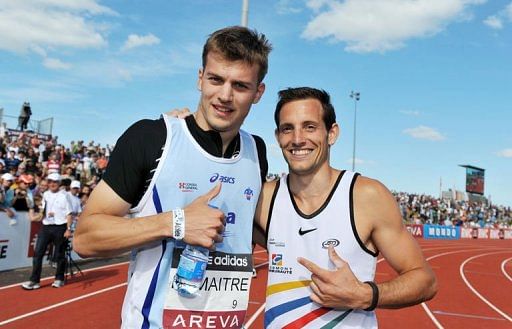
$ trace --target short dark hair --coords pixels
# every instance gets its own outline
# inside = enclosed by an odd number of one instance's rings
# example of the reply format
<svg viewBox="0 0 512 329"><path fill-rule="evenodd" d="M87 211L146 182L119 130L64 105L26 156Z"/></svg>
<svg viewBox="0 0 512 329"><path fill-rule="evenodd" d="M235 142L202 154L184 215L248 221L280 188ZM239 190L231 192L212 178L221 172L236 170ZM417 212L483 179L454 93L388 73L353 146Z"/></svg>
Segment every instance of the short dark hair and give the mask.
<svg viewBox="0 0 512 329"><path fill-rule="evenodd" d="M334 108L330 100L330 95L326 91L314 88L308 87L299 87L295 88L289 88L278 91L278 96L279 100L276 106L274 117L275 122L278 129L279 127L279 115L282 107L286 104L293 101L300 100L310 99L314 99L318 100L321 104L323 109L323 120L328 131L336 121L336 116Z"/></svg>
<svg viewBox="0 0 512 329"><path fill-rule="evenodd" d="M212 33L207 40L203 48L202 59L203 70L206 66L207 62L207 57L210 52L220 54L225 60L236 61L240 60L252 64L259 64L258 82L262 82L268 70L268 55L272 49L270 42L266 39L265 35L261 34L254 30L239 26L231 26L219 30Z"/></svg>

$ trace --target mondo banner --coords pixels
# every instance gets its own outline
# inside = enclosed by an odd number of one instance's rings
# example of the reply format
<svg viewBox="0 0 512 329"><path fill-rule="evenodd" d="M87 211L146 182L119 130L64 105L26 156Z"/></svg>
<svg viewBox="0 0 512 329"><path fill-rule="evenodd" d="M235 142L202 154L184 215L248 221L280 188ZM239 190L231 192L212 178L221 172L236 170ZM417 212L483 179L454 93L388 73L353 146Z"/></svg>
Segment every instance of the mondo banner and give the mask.
<svg viewBox="0 0 512 329"><path fill-rule="evenodd" d="M451 226L431 225L424 225L424 232L423 237L426 239L460 239L461 234L460 227Z"/></svg>

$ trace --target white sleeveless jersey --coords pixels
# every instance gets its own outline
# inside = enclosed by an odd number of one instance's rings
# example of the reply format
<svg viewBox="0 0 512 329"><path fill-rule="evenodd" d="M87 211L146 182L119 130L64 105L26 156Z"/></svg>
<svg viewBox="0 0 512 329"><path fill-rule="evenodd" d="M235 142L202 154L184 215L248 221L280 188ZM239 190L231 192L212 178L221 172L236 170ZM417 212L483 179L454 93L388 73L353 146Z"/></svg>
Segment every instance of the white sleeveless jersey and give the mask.
<svg viewBox="0 0 512 329"><path fill-rule="evenodd" d="M192 327L241 328L247 308L252 270L252 236L253 218L261 187L260 169L255 141L248 133L240 131L240 154L230 159L214 157L201 148L191 135L184 120L172 118L163 115L167 128L167 137L161 158L148 189L138 205L132 209L133 216L140 217L168 211L179 207L183 207L221 182L222 186L220 194L209 202L224 212L227 222L222 243L216 245L216 252L210 254L206 277L200 289L200 296L195 298L186 298L178 295L173 285L180 254L184 247L183 243L175 243L174 239L159 241L133 251L130 264L128 286L122 310L122 328L187 328Z"/></svg>
<svg viewBox="0 0 512 329"><path fill-rule="evenodd" d="M323 307L311 301L310 296L311 292L309 287L311 274L308 270L297 262L297 257L303 257L315 263L322 268L334 270L334 266L328 256L328 246L332 244L340 257L348 262L356 277L361 281L369 281L374 279L377 255L365 247L356 232L353 211L353 188L358 174L344 170L340 175L326 201L316 212L310 215L303 214L297 206L289 190L286 176L282 177L274 193L269 216L267 249L269 254L269 270L266 297L265 328L377 328L375 313L361 310L337 310Z"/></svg>

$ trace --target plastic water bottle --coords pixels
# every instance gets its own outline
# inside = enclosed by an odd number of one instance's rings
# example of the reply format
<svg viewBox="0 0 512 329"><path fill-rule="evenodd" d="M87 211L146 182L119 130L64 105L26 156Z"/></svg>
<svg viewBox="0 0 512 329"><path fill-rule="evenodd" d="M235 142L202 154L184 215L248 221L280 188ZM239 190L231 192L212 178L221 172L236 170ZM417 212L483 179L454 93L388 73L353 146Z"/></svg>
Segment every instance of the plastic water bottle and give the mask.
<svg viewBox="0 0 512 329"><path fill-rule="evenodd" d="M196 297L205 275L209 257L209 250L205 248L196 246L187 245L181 254L175 281L176 288L179 294L184 297Z"/></svg>

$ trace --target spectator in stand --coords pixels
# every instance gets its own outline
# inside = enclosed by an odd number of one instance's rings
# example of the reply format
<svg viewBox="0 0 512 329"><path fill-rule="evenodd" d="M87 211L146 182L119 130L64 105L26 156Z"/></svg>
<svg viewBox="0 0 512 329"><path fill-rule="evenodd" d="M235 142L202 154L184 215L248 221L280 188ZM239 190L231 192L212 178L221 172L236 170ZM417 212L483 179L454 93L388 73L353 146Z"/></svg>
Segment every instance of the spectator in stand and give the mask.
<svg viewBox="0 0 512 329"><path fill-rule="evenodd" d="M88 197L92 191L92 190L90 186L85 184L82 188L81 193L86 194Z"/></svg>
<svg viewBox="0 0 512 329"><path fill-rule="evenodd" d="M74 175L74 170L72 166L71 165L67 165L64 169L64 173L62 175L62 179L67 179L74 180L77 178Z"/></svg>
<svg viewBox="0 0 512 329"><path fill-rule="evenodd" d="M52 152L49 157L47 164L47 172L48 174L55 173L60 173L61 168L61 164L59 160L57 158L57 154L56 152Z"/></svg>
<svg viewBox="0 0 512 329"><path fill-rule="evenodd" d="M14 192L14 197L12 201L11 206L17 211L27 211L34 207L34 203L32 193L28 188L28 187L32 180L25 175L18 179L18 184Z"/></svg>
<svg viewBox="0 0 512 329"><path fill-rule="evenodd" d="M101 178L107 166L108 162L108 161L105 154L103 153L101 153L99 158L96 162L96 165L98 172L99 175Z"/></svg>
<svg viewBox="0 0 512 329"><path fill-rule="evenodd" d="M10 219L9 225L17 225L16 213L12 206L12 202L14 198L14 191L11 187L13 183L15 178L12 174L8 173L4 173L1 177L2 182L0 190L0 211L4 211Z"/></svg>
<svg viewBox="0 0 512 329"><path fill-rule="evenodd" d="M48 183L47 179L41 179L33 191L34 199L38 198L36 197L41 197L42 199L42 195L48 190Z"/></svg>
<svg viewBox="0 0 512 329"><path fill-rule="evenodd" d="M81 160L82 164L81 177L82 182L87 183L92 177L91 171L92 165L93 160L91 159L91 155L88 151Z"/></svg>
<svg viewBox="0 0 512 329"><path fill-rule="evenodd" d="M3 161L5 161L6 169L7 171L11 171L12 168L17 168L21 161L16 157L16 151L14 150L10 150L7 154L7 158Z"/></svg>
<svg viewBox="0 0 512 329"><path fill-rule="evenodd" d="M41 143L41 141L39 139L37 134L33 134L30 140L30 145L32 149L38 150Z"/></svg>
<svg viewBox="0 0 512 329"><path fill-rule="evenodd" d="M27 158L26 163L26 172L29 173L35 174L38 173L37 161L35 161L31 158Z"/></svg>
<svg viewBox="0 0 512 329"><path fill-rule="evenodd" d="M71 231L74 232L78 218L82 211L82 203L79 197L81 185L80 181L74 179L71 183L70 188L70 199L72 206L72 215L73 219L72 220Z"/></svg>
<svg viewBox="0 0 512 329"><path fill-rule="evenodd" d="M49 160L50 155L51 155L54 150L52 143L49 141L45 143L45 148L42 152L42 160L43 164L46 164Z"/></svg>

